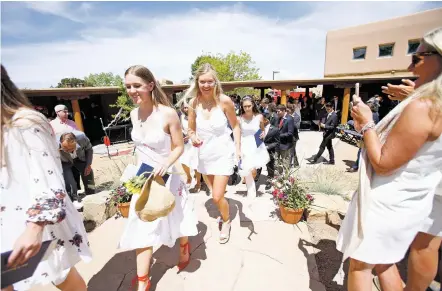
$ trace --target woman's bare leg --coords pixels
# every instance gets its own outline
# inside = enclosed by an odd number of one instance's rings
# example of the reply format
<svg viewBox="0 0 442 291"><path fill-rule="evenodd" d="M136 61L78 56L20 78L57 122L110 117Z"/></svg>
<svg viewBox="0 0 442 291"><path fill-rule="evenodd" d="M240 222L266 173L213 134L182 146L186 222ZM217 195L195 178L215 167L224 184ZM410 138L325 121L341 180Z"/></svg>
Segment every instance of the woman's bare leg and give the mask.
<svg viewBox="0 0 442 291"><path fill-rule="evenodd" d="M180 247L180 253L179 262L185 262L189 260L190 254L190 248L188 247L182 247L188 243L188 240L189 242L187 235L186 237L182 237L179 239Z"/></svg>
<svg viewBox="0 0 442 291"><path fill-rule="evenodd" d="M153 251L153 247L148 247L150 248L136 249L136 252L137 275L139 277L143 277L149 274L152 255ZM138 291L145 291L148 283L148 281L142 282L144 281L138 281Z"/></svg>
<svg viewBox="0 0 442 291"><path fill-rule="evenodd" d="M58 285L56 285L57 288L64 291L85 291L87 290L87 286L84 280L80 274L78 272L75 267L72 267L69 272L65 280L65 281Z"/></svg>
<svg viewBox="0 0 442 291"><path fill-rule="evenodd" d="M214 191L213 190L213 176L209 176L212 178L208 178L210 177L206 175L201 175L203 176L203 180L204 180L206 184L209 189L210 192Z"/></svg>
<svg viewBox="0 0 442 291"><path fill-rule="evenodd" d="M374 267L374 265L368 264L351 258L350 263L348 277L348 291L372 291L372 270Z"/></svg>
<svg viewBox="0 0 442 291"><path fill-rule="evenodd" d="M212 175L207 177L212 186L212 194L213 200L215 204L218 208L221 214L221 216L224 222L227 222L229 219L229 206L227 201L224 196L229 177L227 176L214 176Z"/></svg>
<svg viewBox="0 0 442 291"><path fill-rule="evenodd" d="M195 170L196 185L194 185L198 188L201 188L201 173L199 173L199 172Z"/></svg>
<svg viewBox="0 0 442 291"><path fill-rule="evenodd" d="M396 264L390 264L388 265L376 265L375 268L374 268L379 279L380 285L382 291L402 291L403 289L403 283L401 277L397 268Z"/></svg>
<svg viewBox="0 0 442 291"><path fill-rule="evenodd" d="M183 164L182 163L182 167L185 173L187 178L187 182L185 183L190 184L191 184L192 180L192 177L190 173L190 168L187 166Z"/></svg>
<svg viewBox="0 0 442 291"><path fill-rule="evenodd" d="M441 245L442 237L438 237L425 233L419 232L412 243L410 249L408 264L407 282L404 291L425 291L436 276L438 264L438 250Z"/></svg>

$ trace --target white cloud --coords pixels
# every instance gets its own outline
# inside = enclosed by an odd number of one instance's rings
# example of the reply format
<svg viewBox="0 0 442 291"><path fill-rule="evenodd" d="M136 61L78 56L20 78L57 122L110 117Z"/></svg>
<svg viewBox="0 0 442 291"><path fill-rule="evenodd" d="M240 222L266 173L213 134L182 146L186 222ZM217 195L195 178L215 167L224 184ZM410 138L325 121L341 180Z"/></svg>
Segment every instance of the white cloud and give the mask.
<svg viewBox="0 0 442 291"><path fill-rule="evenodd" d="M90 73L111 72L122 75L127 67L134 64L143 64L150 68L158 79L165 78L177 83L189 77L191 64L201 52L226 53L232 50L238 52L242 50L249 53L259 69L263 79L271 79L273 69L281 72L275 76L276 79L305 78L319 78L323 76L325 49L325 37L328 30L376 21L409 14L419 10L421 4L416 2L381 2L313 2L313 13L294 20L282 20L272 16L271 12L266 16L253 14L240 5L227 4L221 9L206 11L191 9L185 14L160 15L146 19L142 14L123 13L119 16L113 16L109 22L102 21L100 26L96 22L81 32L83 40L77 41L44 43L32 45L20 45L2 49L2 60L14 81L21 86L31 87L47 87L55 84L64 77L82 77ZM66 18L82 20L75 15L80 15L79 10L66 12L67 8L58 4L39 5L33 9L59 15ZM91 7L79 7L92 13Z"/></svg>
<svg viewBox="0 0 442 291"><path fill-rule="evenodd" d="M58 16L77 22L84 22L89 16L89 11L93 9L93 5L90 3L83 3L79 4L74 2L48 1L34 1L30 2L26 2L26 7L37 11L43 13L50 14Z"/></svg>

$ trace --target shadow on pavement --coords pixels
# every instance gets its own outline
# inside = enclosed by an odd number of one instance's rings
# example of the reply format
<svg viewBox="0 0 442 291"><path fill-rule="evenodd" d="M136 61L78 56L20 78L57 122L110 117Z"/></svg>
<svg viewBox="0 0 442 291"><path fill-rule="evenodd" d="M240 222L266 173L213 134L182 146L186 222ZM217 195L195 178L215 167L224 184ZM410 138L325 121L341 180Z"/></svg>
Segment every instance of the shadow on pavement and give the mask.
<svg viewBox="0 0 442 291"><path fill-rule="evenodd" d="M354 166L356 162L355 161L347 160L342 160L347 167L350 168Z"/></svg>
<svg viewBox="0 0 442 291"><path fill-rule="evenodd" d="M319 275L319 281L325 286L325 290L330 291L345 291L347 284L348 259L344 264L343 270L345 271L345 275L343 283L334 281L335 277L338 273L341 265L342 258L342 254L337 250L335 241L327 239L322 239L316 244L311 243L303 239L300 239L298 245L299 248L303 253L307 260L308 268L310 276L310 289L314 291L318 290L318 281L315 277L312 271L315 267L316 263ZM316 253L309 254L306 247L312 247L316 249Z"/></svg>
<svg viewBox="0 0 442 291"><path fill-rule="evenodd" d="M89 291L123 291L131 290L132 279L136 276L136 258L135 251L131 250L115 254L104 266L101 270L90 279L88 286ZM150 270L151 286L150 291L156 290L157 285L166 272L170 269L176 268L179 258L179 242L177 241L176 245L171 249L165 246L160 247L153 255L153 263ZM191 260L188 266L183 272L194 272L198 270L201 265L201 260L206 260L206 248L204 238L207 232L207 226L200 221L197 226L198 228L198 234L194 237L190 237L191 256Z"/></svg>
<svg viewBox="0 0 442 291"><path fill-rule="evenodd" d="M247 227L250 231L248 238L250 241L252 235L257 233L255 232L254 225L253 221L247 217L243 211L243 205L240 201L230 198L226 198L229 204L230 216L230 220L233 221L239 214L240 227ZM205 202L205 206L208 213L210 217L217 219L220 215L220 214L216 206L213 202L213 199L210 199ZM218 235L218 233L215 234Z"/></svg>

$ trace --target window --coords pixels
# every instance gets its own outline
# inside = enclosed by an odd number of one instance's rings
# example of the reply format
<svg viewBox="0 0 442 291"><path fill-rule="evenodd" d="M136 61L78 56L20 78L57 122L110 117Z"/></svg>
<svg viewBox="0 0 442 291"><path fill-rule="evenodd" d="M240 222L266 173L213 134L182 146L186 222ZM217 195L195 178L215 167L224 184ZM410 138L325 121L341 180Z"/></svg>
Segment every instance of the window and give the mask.
<svg viewBox="0 0 442 291"><path fill-rule="evenodd" d="M416 39L418 40L409 40L408 43L408 49L407 54L412 54L416 52L418 47L420 44L420 40Z"/></svg>
<svg viewBox="0 0 442 291"><path fill-rule="evenodd" d="M379 45L379 57L389 57L393 55L394 43L390 44L387 44Z"/></svg>
<svg viewBox="0 0 442 291"><path fill-rule="evenodd" d="M353 51L353 59L356 60L365 59L366 53L366 47L362 47L358 48L354 48Z"/></svg>

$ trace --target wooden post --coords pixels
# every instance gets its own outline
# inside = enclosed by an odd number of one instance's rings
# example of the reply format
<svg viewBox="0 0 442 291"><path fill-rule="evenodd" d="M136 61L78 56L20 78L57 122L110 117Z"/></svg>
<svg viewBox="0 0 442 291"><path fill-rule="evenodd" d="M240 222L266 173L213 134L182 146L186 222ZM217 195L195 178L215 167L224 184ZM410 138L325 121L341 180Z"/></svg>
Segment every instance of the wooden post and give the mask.
<svg viewBox="0 0 442 291"><path fill-rule="evenodd" d="M282 89L281 90L281 103L282 105L286 105L287 103L287 99L286 90Z"/></svg>
<svg viewBox="0 0 442 291"><path fill-rule="evenodd" d="M350 89L351 88L348 87L344 88L344 93L342 105L341 120L341 124L346 124L348 120L349 109L350 97Z"/></svg>
<svg viewBox="0 0 442 291"><path fill-rule="evenodd" d="M265 96L265 92L264 94L265 89L263 88L260 89L260 93L261 101Z"/></svg>
<svg viewBox="0 0 442 291"><path fill-rule="evenodd" d="M84 129L81 114L80 110L79 101L76 99L72 99L71 101L73 112L74 119L77 126L79 130L84 132Z"/></svg>

